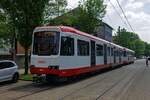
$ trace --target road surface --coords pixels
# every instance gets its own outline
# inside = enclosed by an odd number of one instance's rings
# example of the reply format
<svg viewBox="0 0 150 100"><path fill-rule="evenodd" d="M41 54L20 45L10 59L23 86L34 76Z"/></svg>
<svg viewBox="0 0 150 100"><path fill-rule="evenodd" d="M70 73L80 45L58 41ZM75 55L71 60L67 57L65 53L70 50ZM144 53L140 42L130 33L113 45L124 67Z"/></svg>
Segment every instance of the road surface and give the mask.
<svg viewBox="0 0 150 100"><path fill-rule="evenodd" d="M15 84L5 83L1 83L0 86L0 100L150 100L150 67L146 67L145 64L145 60L138 60L133 64L129 65L109 71L90 77L78 80L74 80L73 82L67 83L63 83L58 85L50 84L35 84L29 81L19 81L19 82Z"/></svg>

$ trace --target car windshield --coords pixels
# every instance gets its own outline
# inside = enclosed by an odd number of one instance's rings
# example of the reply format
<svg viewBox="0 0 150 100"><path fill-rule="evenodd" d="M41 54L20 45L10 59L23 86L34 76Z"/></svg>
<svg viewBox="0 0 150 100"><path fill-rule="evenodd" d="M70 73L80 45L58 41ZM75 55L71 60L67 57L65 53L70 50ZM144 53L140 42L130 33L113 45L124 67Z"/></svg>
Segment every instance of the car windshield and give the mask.
<svg viewBox="0 0 150 100"><path fill-rule="evenodd" d="M59 37L60 33L58 32L51 32L47 31L49 32L45 31L47 32L38 32L34 33L34 37L33 50L33 54L36 55L43 55L47 56L52 55L57 55L59 50Z"/></svg>

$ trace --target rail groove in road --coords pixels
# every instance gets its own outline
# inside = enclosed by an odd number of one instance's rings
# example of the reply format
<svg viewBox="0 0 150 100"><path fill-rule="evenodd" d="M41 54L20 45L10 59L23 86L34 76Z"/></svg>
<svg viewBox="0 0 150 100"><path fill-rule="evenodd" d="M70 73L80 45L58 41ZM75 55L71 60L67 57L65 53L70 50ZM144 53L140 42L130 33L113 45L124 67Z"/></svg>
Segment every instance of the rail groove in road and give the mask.
<svg viewBox="0 0 150 100"><path fill-rule="evenodd" d="M52 87L43 86L37 85L39 84L35 84L31 82L29 84L23 85L25 84L20 85L20 83L16 83L17 85L16 87L15 84L11 84L12 86L9 87L10 84L9 84L5 86L2 88L0 88L0 89L1 93L0 91L0 96L7 95L8 96L12 94L16 94L14 92L18 93L15 91L19 90L17 91L23 91L25 88L27 91L28 92L21 94L19 94L18 97L14 97L9 100L17 100L24 97L30 96L34 94L42 92L50 89L55 88L51 86ZM7 98L4 98L4 100L7 100ZM2 89L6 89L5 90L1 90ZM23 82L22 80L21 82Z"/></svg>
<svg viewBox="0 0 150 100"><path fill-rule="evenodd" d="M94 84L95 83L96 83L105 79L106 78L108 78L106 76L101 79L94 82L90 83L85 86L78 89L70 93L63 96L63 97L57 100L61 100L66 97L70 95L71 94L75 93L76 92L89 86ZM25 95L14 99L17 100L18 100L25 97L35 94L42 92L46 90L48 90L53 88L55 87L50 87L52 88L48 88L37 91L27 95Z"/></svg>
<svg viewBox="0 0 150 100"><path fill-rule="evenodd" d="M94 85L95 84L103 82L104 79L108 78L108 76L106 76L101 79L94 82L90 83L85 86L75 90L72 92L67 94L62 97L61 97L57 100L66 100L64 99L80 91L81 90L82 90L89 87L90 86ZM132 72L132 69L131 71L126 73L119 81L114 84L113 85L113 86L109 88L105 91L99 96L98 96L96 100L100 98L102 96L108 91L114 87L116 85L125 77L127 77L128 74Z"/></svg>
<svg viewBox="0 0 150 100"><path fill-rule="evenodd" d="M52 87L44 89L28 94L24 95L14 99L14 100L18 100L25 97L30 96L34 94L35 94L48 90L54 88Z"/></svg>
<svg viewBox="0 0 150 100"><path fill-rule="evenodd" d="M0 85L0 100L122 100L122 97L125 95L122 93L126 93L127 90L128 92L128 86L130 89L130 85L132 85L133 81L141 76L145 69L142 67L140 66L143 66L140 61L136 63L136 64L124 66L111 71L108 71L104 73L99 74L89 77L82 79L76 80L70 83L70 82L66 84L56 85L49 84L45 85L45 84L40 85L34 84L31 82L24 83L22 80L20 84L20 82L15 84L5 85L4 86ZM124 95L122 96L120 98L120 95ZM116 96L118 97L113 97Z"/></svg>
<svg viewBox="0 0 150 100"><path fill-rule="evenodd" d="M129 76L127 75L131 72L133 71L131 71L129 72L121 78L119 79L121 80L119 80L110 87L107 89L96 98L95 100L98 100L105 94L116 86L123 81L124 81L125 78ZM125 84L124 87L126 87L134 78L135 76L136 78L136 74L139 72L137 71L134 72L134 73L130 78ZM140 69L139 68L139 70L140 70Z"/></svg>
<svg viewBox="0 0 150 100"><path fill-rule="evenodd" d="M122 89L123 91L125 86L126 87L129 83L131 84L133 80L131 79L135 79L133 78L137 76L135 75L143 70L140 69L142 68L138 66L128 65L129 66L125 66L124 68L126 67L128 68L124 70L124 71L128 71L128 72L123 74L123 69L122 67L120 71L122 73L118 73L118 75L122 75L120 79L120 76L117 80L117 77L116 79L114 77L117 75L112 76L114 78L110 78L108 79L111 80L110 79L113 80L115 79L116 81L111 83L111 84L107 84L107 81L109 83L112 81L108 81L104 80L104 81L101 85L101 81L95 84L97 84L94 88L96 89L93 89L93 87L94 86L88 87L88 89L83 88L85 89L83 92L83 89L81 93L81 91L76 91L77 94L73 93L75 94L72 94L68 95L68 99L67 97L62 99L65 100L81 100L79 99L83 100L92 100L98 99L97 100L99 99L109 91L115 87L115 85L118 89L118 84L121 85L119 84L120 82L122 86L122 83L124 87L122 87ZM97 93L97 90L100 91L98 96L98 93L95 95L92 92L92 90L94 90L93 92L95 92L96 91ZM117 100L115 99L111 99L113 98L109 99L110 100ZM101 99L104 100L109 100L107 99ZM91 95L93 98L90 97ZM124 83L122 82L123 80L124 82ZM87 97L85 96L88 96L88 99ZM109 77L110 77L110 76L106 76ZM106 85L103 84L105 84L106 82ZM73 95L75 96L70 96ZM93 94L94 96L95 97L93 97ZM120 94L119 92L118 94ZM89 98L89 97L91 98L90 99ZM61 98L60 100L62 100ZM95 88L96 87L98 88ZM75 98L77 99L74 99Z"/></svg>
<svg viewBox="0 0 150 100"><path fill-rule="evenodd" d="M75 90L70 93L65 94L61 97L58 97L60 98L56 100L62 100L74 93L76 93L76 92L81 90L94 84L98 82L102 82L104 79L108 78L108 74L106 74L108 72L105 73L103 73L107 75L103 76L99 75L101 76L101 79L99 80L97 80L91 83L91 82L88 84ZM35 94L39 94L37 93L43 92L47 90L51 89L54 87L50 88L47 88L43 90L38 91L31 93L30 94L21 96L22 97L15 98L15 100L18 100L29 96ZM115 70L112 70L115 72L122 69L119 68ZM95 78L93 77L95 76L91 77L90 78ZM88 81L90 79L88 78L87 78ZM120 70L119 73L121 73ZM85 81L84 78L83 81ZM79 83L81 82L76 82ZM97 77L96 75L95 77ZM112 71L111 70L111 72L112 72ZM65 86L64 87L65 89ZM54 98L54 100L55 100L55 99Z"/></svg>
<svg viewBox="0 0 150 100"><path fill-rule="evenodd" d="M82 89L84 89L91 85L92 85L98 82L102 81L107 77L103 77L103 78L94 82L90 83L85 86L73 91L73 92L70 93L65 95L64 96L59 98L58 100L62 100L71 95L81 90Z"/></svg>

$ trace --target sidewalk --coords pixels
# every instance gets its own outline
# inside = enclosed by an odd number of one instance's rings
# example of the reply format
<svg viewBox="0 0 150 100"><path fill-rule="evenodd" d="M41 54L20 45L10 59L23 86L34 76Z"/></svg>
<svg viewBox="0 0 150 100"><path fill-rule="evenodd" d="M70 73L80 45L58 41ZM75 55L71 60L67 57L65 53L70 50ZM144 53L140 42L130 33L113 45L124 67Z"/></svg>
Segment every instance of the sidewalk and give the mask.
<svg viewBox="0 0 150 100"><path fill-rule="evenodd" d="M19 74L24 74L24 69L19 69ZM30 71L29 72L30 74Z"/></svg>

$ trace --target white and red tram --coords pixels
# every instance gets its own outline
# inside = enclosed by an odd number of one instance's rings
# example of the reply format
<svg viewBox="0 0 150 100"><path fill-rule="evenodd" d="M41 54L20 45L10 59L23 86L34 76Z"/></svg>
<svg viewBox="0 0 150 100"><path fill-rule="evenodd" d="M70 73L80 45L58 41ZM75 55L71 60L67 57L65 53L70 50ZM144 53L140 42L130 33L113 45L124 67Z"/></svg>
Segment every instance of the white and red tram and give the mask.
<svg viewBox="0 0 150 100"><path fill-rule="evenodd" d="M102 39L91 35L80 31L70 27L62 26L45 26L43 27L38 27L34 30L33 37L32 47L31 60L31 65L30 69L31 73L37 76L41 76L42 75L47 76L49 75L61 77L67 77L76 76L85 73L93 72L102 69L112 67L116 67L114 66L132 63L134 62L134 51L131 50L120 46Z"/></svg>

